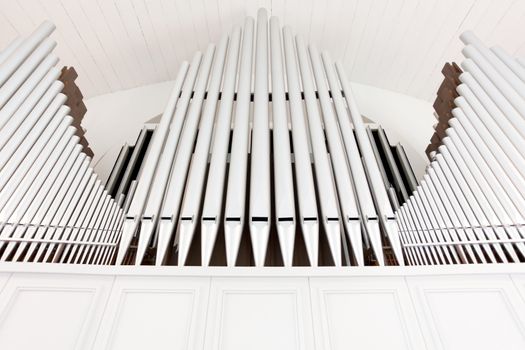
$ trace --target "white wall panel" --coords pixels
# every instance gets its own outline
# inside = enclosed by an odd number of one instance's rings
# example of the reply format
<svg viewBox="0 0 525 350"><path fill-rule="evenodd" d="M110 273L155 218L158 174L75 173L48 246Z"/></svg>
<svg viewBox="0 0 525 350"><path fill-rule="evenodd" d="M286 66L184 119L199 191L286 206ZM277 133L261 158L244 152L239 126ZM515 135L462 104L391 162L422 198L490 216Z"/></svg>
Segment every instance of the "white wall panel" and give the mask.
<svg viewBox="0 0 525 350"><path fill-rule="evenodd" d="M516 275L511 275L511 277L514 283L522 297L522 298L525 303L525 274L514 274Z"/></svg>
<svg viewBox="0 0 525 350"><path fill-rule="evenodd" d="M171 268L161 269L126 267L61 266L18 264L0 265L0 349L265 349L410 349L414 350L451 349L525 349L525 272L523 266L450 266L349 269L338 269L328 274L323 268L265 269L241 268L232 269L220 268Z"/></svg>
<svg viewBox="0 0 525 350"><path fill-rule="evenodd" d="M109 276L81 276L69 275L25 274L15 274L10 278L0 295L0 349L90 349L109 294L113 277Z"/></svg>
<svg viewBox="0 0 525 350"><path fill-rule="evenodd" d="M525 304L508 275L482 275L480 276L455 276L409 277L408 282L425 337L431 341L430 349L521 349L525 348Z"/></svg>
<svg viewBox="0 0 525 350"><path fill-rule="evenodd" d="M317 349L329 349L333 350L348 349L350 343L358 344L363 349L426 349L421 333L410 299L408 291L403 277L384 277L380 278L368 277L348 279L319 277L311 279L313 317Z"/></svg>
<svg viewBox="0 0 525 350"><path fill-rule="evenodd" d="M308 284L308 278L214 278L212 282L206 330L206 338L205 349L218 349L231 350L258 349L262 350L273 349L291 350L296 349L313 349L312 325Z"/></svg>
<svg viewBox="0 0 525 350"><path fill-rule="evenodd" d="M6 273L0 273L0 293L1 293L11 275L12 274Z"/></svg>
<svg viewBox="0 0 525 350"><path fill-rule="evenodd" d="M100 349L134 349L138 348L165 349L201 349L203 344L206 309L208 302L208 296L209 278L181 278L173 279L158 277L127 277L123 276L117 278L108 301L108 307L101 323L95 348Z"/></svg>

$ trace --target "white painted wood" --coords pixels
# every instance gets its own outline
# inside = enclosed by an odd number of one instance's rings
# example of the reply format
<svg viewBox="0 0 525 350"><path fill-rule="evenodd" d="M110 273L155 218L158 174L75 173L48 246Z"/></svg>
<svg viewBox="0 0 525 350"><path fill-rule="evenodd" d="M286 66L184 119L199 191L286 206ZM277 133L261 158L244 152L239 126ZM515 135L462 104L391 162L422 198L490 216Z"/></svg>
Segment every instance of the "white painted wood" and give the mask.
<svg viewBox="0 0 525 350"><path fill-rule="evenodd" d="M365 277L358 277L351 280L335 278L312 277L310 283L316 348L336 350L341 349L347 349L354 344L363 349L426 349L425 341L422 336L420 326L411 302L409 291L403 278L399 277L384 277L380 279Z"/></svg>
<svg viewBox="0 0 525 350"><path fill-rule="evenodd" d="M94 349L125 349L141 347L152 347L156 349L200 349L203 345L205 329L204 325L208 306L208 294L210 279L206 277L189 277L178 279L167 279L163 277L150 277L118 276L114 283L103 318L100 323Z"/></svg>
<svg viewBox="0 0 525 350"><path fill-rule="evenodd" d="M237 279L231 278L213 278L211 283L209 308L207 316L205 345L204 349L266 349L313 349L312 317L310 305L310 293L307 279L303 277L276 279L269 280L255 278Z"/></svg>
<svg viewBox="0 0 525 350"><path fill-rule="evenodd" d="M156 348L192 349L196 348L213 349L341 349L353 348L381 349L387 347L394 349L462 349L474 346L478 349L493 349L503 345L507 349L521 349L525 343L525 271L521 265L403 267L359 269L296 268L292 269L272 268L169 268L157 269L119 266L107 267L52 265L4 264L0 269L0 346L8 348L53 347L59 349L115 349L152 346Z"/></svg>
<svg viewBox="0 0 525 350"><path fill-rule="evenodd" d="M39 347L61 349L90 349L97 333L97 326L101 319L110 291L113 278L109 276L42 275L34 274L19 274L10 278L1 293L0 304L0 344L2 348L18 349ZM28 330L31 336L24 336Z"/></svg>
<svg viewBox="0 0 525 350"><path fill-rule="evenodd" d="M520 17L523 6L520 1L467 1L457 4L451 1L422 2L415 0L385 2L381 1L333 0L323 2L291 0L285 2L208 0L190 4L185 1L150 0L146 1L124 0L113 2L77 0L73 1L50 0L43 3L33 0L18 0L1 2L3 16L0 22L0 47L8 44L17 33L25 36L46 17L58 25L54 36L60 44L56 53L81 73L78 79L82 91L91 96L167 80L175 76L178 61L190 60L192 53L230 31L232 25L239 25L247 14L254 16L258 7L266 7L270 15L279 16L283 22L323 50L331 52L335 59L343 62L353 81L394 90L431 101L442 78L440 72L444 60L457 61L461 58L458 35L466 29L472 29L488 46L498 43L511 53L523 47L524 39L507 33L523 31L523 22ZM455 11L448 11L452 5Z"/></svg>
<svg viewBox="0 0 525 350"><path fill-rule="evenodd" d="M489 349L502 346L509 349L521 349L525 344L524 302L508 275L483 275L477 276L459 275L457 276L448 276L444 278L419 276L415 277L407 277L407 282L411 292L413 301L424 336L429 342L431 349L461 349L467 347L472 347L478 349Z"/></svg>

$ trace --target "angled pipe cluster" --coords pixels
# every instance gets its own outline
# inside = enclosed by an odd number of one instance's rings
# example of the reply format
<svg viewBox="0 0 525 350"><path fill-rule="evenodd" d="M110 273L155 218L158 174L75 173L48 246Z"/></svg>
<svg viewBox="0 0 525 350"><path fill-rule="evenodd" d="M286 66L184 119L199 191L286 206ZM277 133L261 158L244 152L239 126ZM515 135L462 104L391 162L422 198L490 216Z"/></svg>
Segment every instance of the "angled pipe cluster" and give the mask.
<svg viewBox="0 0 525 350"><path fill-rule="evenodd" d="M461 39L466 45L463 51L466 58L461 65L464 72L458 77L461 83L457 88L458 95L445 137L417 190L397 213L404 252L411 264L498 263L521 262L525 259L525 67L522 62L512 57L499 47L489 48L470 31L461 35Z"/></svg>
<svg viewBox="0 0 525 350"><path fill-rule="evenodd" d="M56 44L49 36L55 28L53 24L45 22L28 37L16 39L0 53L0 261L91 263L92 264L107 264L112 261L118 243L123 212L120 206L104 189L90 165L90 159L83 152L69 113L70 109L65 105L66 97L61 92L64 86L59 80L60 70L56 66L58 59L52 52Z"/></svg>

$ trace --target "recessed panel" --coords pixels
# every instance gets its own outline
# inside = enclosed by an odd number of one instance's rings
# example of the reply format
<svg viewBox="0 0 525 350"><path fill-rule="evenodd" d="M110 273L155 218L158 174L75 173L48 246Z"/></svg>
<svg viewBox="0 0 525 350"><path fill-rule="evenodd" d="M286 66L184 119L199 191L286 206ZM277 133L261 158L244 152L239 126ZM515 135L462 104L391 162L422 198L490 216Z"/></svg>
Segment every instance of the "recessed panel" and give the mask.
<svg viewBox="0 0 525 350"><path fill-rule="evenodd" d="M428 291L426 296L433 320L445 349L457 350L470 349L507 349L525 349L525 335L516 314L503 292L496 290L480 291Z"/></svg>
<svg viewBox="0 0 525 350"><path fill-rule="evenodd" d="M93 301L94 291L72 291L64 290L19 288L15 293L2 313L2 318L0 322L0 349L74 349L76 345L84 323L89 313L90 307Z"/></svg>
<svg viewBox="0 0 525 350"><path fill-rule="evenodd" d="M150 348L155 349L187 349L189 333L193 312L194 293L190 291L186 292L158 292L152 291L150 292L128 292L123 295L117 320L109 348L114 349Z"/></svg>
<svg viewBox="0 0 525 350"><path fill-rule="evenodd" d="M232 292L225 294L223 298L220 341L218 349L298 349L297 296L293 293L236 293Z"/></svg>
<svg viewBox="0 0 525 350"><path fill-rule="evenodd" d="M379 293L370 291L369 293L359 293L348 292L326 293L324 297L325 301L330 345L333 350L348 349L349 344L357 344L364 349L405 349L409 348L406 337L405 323L400 312L396 294L391 292Z"/></svg>

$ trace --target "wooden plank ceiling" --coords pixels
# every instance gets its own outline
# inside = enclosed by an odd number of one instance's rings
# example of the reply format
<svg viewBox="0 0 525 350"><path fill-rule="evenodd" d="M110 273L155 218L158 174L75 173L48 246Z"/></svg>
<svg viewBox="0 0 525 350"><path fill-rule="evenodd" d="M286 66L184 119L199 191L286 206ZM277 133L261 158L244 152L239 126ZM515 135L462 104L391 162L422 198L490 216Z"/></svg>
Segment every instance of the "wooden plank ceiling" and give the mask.
<svg viewBox="0 0 525 350"><path fill-rule="evenodd" d="M216 42L224 32L241 23L246 15L255 16L258 7L265 7L274 15L320 49L329 50L334 58L342 61L351 79L356 82L375 86L431 101L442 79L440 71L445 61L460 61L462 45L457 37L465 30L471 29L488 45L498 44L512 54L525 57L525 0L301 0L4 0L0 0L0 49L17 36L29 34L43 19L49 19L58 25L54 37L58 42L57 54L65 65L74 66L79 74L78 83L84 94L88 97L173 79L181 61L190 59L195 50L203 50L209 42Z"/></svg>

